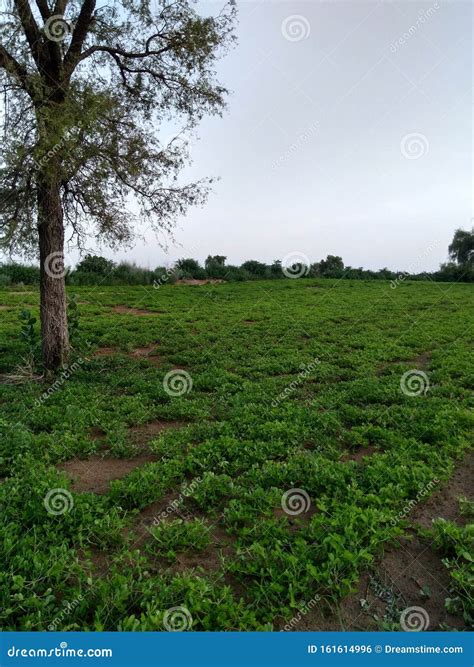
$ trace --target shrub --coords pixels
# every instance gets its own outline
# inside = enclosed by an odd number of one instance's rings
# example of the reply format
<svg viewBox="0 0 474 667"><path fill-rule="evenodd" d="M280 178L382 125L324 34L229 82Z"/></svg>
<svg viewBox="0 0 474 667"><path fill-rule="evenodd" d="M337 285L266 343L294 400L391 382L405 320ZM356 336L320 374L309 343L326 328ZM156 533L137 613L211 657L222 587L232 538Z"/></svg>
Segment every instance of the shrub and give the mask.
<svg viewBox="0 0 474 667"><path fill-rule="evenodd" d="M252 277L258 278L262 278L266 277L270 273L266 264L263 263L256 260L248 260L241 265L241 269L248 272Z"/></svg>
<svg viewBox="0 0 474 667"><path fill-rule="evenodd" d="M9 264L0 265L0 273L8 277L10 281L10 284L19 284L21 283L30 285L39 283L40 273L39 267L35 266L18 264L19 263L11 263Z"/></svg>
<svg viewBox="0 0 474 667"><path fill-rule="evenodd" d="M9 286L11 283L11 279L9 275L5 273L0 273L0 288Z"/></svg>
<svg viewBox="0 0 474 667"><path fill-rule="evenodd" d="M76 271L83 273L92 273L104 276L111 274L114 268L114 262L103 257L88 254L84 258L76 267Z"/></svg>
<svg viewBox="0 0 474 667"><path fill-rule="evenodd" d="M207 276L205 269L201 267L198 261L191 258L181 259L176 263L176 266L182 273L183 278L192 279L205 279Z"/></svg>

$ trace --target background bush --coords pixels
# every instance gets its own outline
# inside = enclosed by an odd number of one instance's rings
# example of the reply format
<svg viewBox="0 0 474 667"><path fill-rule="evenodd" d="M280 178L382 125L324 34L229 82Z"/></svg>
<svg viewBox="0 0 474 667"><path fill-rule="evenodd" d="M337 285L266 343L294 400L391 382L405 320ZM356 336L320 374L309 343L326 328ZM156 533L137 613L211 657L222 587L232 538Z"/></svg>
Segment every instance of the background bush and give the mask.
<svg viewBox="0 0 474 667"><path fill-rule="evenodd" d="M268 279L284 279L281 260L275 260L271 265L253 259L245 261L241 266L226 265L226 256L210 255L206 258L204 267L194 258L181 258L171 267L158 267L153 270L137 266L135 263L125 262L116 263L101 256L88 254L82 259L74 270L67 270L66 283L80 286L111 285L152 285L156 287L167 284L172 284L179 280L192 280L219 279L231 282ZM415 280L429 280L451 282L474 282L474 232L470 231L457 230L448 251L451 258L456 260L441 265L439 270L432 273L409 274L404 271L393 271L385 267L376 271L346 266L340 256L330 255L310 265L304 273L305 277L316 278L375 280L391 281L395 286L406 279ZM14 263L0 264L0 287L6 288L10 285L34 285L39 283L40 277L39 267Z"/></svg>

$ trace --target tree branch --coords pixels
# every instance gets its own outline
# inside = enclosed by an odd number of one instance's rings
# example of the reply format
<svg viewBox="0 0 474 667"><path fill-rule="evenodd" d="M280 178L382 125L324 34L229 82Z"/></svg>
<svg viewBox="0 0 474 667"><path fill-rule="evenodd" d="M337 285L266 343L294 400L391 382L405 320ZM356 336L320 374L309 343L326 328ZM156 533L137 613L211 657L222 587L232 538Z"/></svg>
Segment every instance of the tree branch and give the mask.
<svg viewBox="0 0 474 667"><path fill-rule="evenodd" d="M27 70L0 44L0 66L8 72L12 74L21 84L24 89L26 85Z"/></svg>
<svg viewBox="0 0 474 667"><path fill-rule="evenodd" d="M28 0L14 0L17 11L26 37L36 64L41 71L43 62L43 57L41 43L41 34L35 19L32 13Z"/></svg>
<svg viewBox="0 0 474 667"><path fill-rule="evenodd" d="M51 14L48 5L47 0L36 0L36 4L45 23L47 19L50 18Z"/></svg>
<svg viewBox="0 0 474 667"><path fill-rule="evenodd" d="M81 8L77 22L75 26L70 46L64 58L64 69L66 73L66 76L70 76L76 65L86 38L95 8L96 4L96 0L84 0L83 4Z"/></svg>
<svg viewBox="0 0 474 667"><path fill-rule="evenodd" d="M53 15L59 15L63 16L65 12L68 1L69 0L56 0L55 7L54 5Z"/></svg>

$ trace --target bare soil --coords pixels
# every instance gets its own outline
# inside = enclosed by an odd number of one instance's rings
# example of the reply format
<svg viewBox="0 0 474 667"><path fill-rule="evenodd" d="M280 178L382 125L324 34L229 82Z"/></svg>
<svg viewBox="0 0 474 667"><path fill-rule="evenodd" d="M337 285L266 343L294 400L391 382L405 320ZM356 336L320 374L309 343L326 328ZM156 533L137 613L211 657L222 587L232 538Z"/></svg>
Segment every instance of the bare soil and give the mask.
<svg viewBox="0 0 474 667"><path fill-rule="evenodd" d="M424 370L428 367L431 360L432 354L431 350L426 352L422 353L416 357L411 360L415 367L420 370Z"/></svg>
<svg viewBox="0 0 474 667"><path fill-rule="evenodd" d="M361 447L354 451L346 452L341 458L342 462L352 461L361 462L365 456L371 456L378 451L378 448L372 445Z"/></svg>
<svg viewBox="0 0 474 667"><path fill-rule="evenodd" d="M426 370L430 363L432 356L432 351L427 351L422 353L411 359L395 359L391 361L385 361L378 364L376 370L376 375L383 375L386 370L395 365L404 364L409 364L418 370Z"/></svg>
<svg viewBox="0 0 474 667"><path fill-rule="evenodd" d="M113 480L122 478L136 468L152 461L156 461L157 457L150 454L138 456L132 459L126 459L110 458L95 456L85 460L77 459L73 459L59 465L58 469L65 472L72 481L72 490L76 492L93 492L97 494L106 494L109 489L109 483Z"/></svg>
<svg viewBox="0 0 474 667"><path fill-rule="evenodd" d="M131 354L132 357L141 358L145 358L151 364L158 367L162 364L162 359L156 352L156 350L158 343L154 343L146 347L138 348L134 350Z"/></svg>
<svg viewBox="0 0 474 667"><path fill-rule="evenodd" d="M96 441L105 439L107 434L106 433L101 427L97 426L92 426L89 431L90 439Z"/></svg>
<svg viewBox="0 0 474 667"><path fill-rule="evenodd" d="M185 422L173 421L153 420L148 422L130 427L128 432L130 441L134 444L144 446L163 432L168 429L179 428L185 425Z"/></svg>
<svg viewBox="0 0 474 667"><path fill-rule="evenodd" d="M117 354L120 352L118 348L112 347L100 347L93 353L93 357L97 357L112 356Z"/></svg>

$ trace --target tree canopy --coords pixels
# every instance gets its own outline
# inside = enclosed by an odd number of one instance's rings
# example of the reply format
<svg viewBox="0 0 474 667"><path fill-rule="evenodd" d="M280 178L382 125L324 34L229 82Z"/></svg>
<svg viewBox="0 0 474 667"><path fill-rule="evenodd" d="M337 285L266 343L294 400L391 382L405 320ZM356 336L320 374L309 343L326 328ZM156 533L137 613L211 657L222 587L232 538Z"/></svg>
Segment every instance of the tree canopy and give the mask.
<svg viewBox="0 0 474 667"><path fill-rule="evenodd" d="M453 240L448 249L450 258L456 261L459 265L466 266L472 266L474 259L474 230L467 230L457 229L454 235Z"/></svg>
<svg viewBox="0 0 474 667"><path fill-rule="evenodd" d="M204 202L209 180L178 186L177 176L189 157L187 137L203 116L222 112L226 90L216 80L214 70L216 59L231 43L235 11L232 1L215 17L199 16L192 0L116 0L107 3L94 0L7 0L6 9L0 13L0 83L7 103L1 119L4 142L0 164L0 230L2 245L12 251L37 251L36 218L38 175L59 181L65 224L79 245L92 232L97 241L115 244L130 240L139 217L158 229L170 229L176 216L184 213L189 205ZM164 122L180 118L181 126L166 142L160 141L158 131ZM138 204L138 214L131 204L133 200Z"/></svg>

